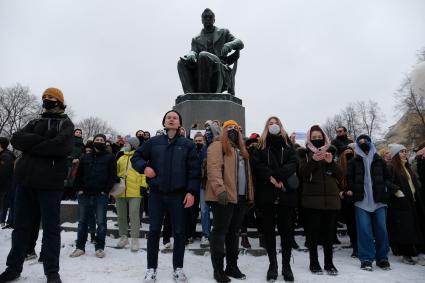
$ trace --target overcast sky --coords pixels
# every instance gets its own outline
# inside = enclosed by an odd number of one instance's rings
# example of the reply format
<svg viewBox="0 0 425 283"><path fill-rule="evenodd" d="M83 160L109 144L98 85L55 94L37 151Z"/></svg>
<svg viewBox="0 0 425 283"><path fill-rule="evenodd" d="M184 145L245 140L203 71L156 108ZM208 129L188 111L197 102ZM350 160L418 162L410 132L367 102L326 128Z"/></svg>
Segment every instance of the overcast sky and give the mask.
<svg viewBox="0 0 425 283"><path fill-rule="evenodd" d="M287 131L304 130L313 124L325 122L326 118L337 113L349 102L372 99L378 102L386 115L388 126L396 121L394 93L405 75L417 61L416 55L425 45L425 0L387 0L255 1L240 0L206 1L194 0L162 1L122 0L118 1L96 0L0 0L0 87L11 86L18 82L29 87L34 94L40 95L45 88L55 85L64 92L66 103L75 110L76 120L93 115L103 118L122 134L134 133L137 129L146 129L152 132L161 127L162 115L173 106L175 98L182 92L176 66L177 59L189 51L191 38L201 31L201 13L207 6L216 13L216 26L227 28L245 43L239 62L236 80L236 95L242 99L246 112L247 133L262 131L266 118L272 115L280 116Z"/></svg>

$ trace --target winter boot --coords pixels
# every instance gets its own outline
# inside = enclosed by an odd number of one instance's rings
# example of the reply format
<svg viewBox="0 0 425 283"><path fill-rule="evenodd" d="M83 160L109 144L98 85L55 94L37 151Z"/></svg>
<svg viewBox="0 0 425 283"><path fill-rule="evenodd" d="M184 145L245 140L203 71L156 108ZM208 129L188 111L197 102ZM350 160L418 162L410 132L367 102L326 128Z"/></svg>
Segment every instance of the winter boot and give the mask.
<svg viewBox="0 0 425 283"><path fill-rule="evenodd" d="M214 272L214 279L219 283L227 283L231 281L229 277L227 276L223 270L224 263L224 259L222 258L218 258L211 256Z"/></svg>
<svg viewBox="0 0 425 283"><path fill-rule="evenodd" d="M273 282L277 280L278 274L278 266L276 254L271 253L270 255L269 253L269 267L267 273L266 280L269 282Z"/></svg>
<svg viewBox="0 0 425 283"><path fill-rule="evenodd" d="M239 269L237 265L227 265L226 268L225 273L227 276L235 278L235 279L244 280L246 279L246 275L242 273Z"/></svg>
<svg viewBox="0 0 425 283"><path fill-rule="evenodd" d="M286 251L282 253L282 275L284 279L284 281L289 282L294 282L294 277L290 264L291 253Z"/></svg>
<svg viewBox="0 0 425 283"><path fill-rule="evenodd" d="M47 275L47 283L62 283L61 279L58 273L52 273Z"/></svg>
<svg viewBox="0 0 425 283"><path fill-rule="evenodd" d="M2 273L0 275L0 283L12 282L13 281L20 277L20 274L16 273L13 272L7 269Z"/></svg>

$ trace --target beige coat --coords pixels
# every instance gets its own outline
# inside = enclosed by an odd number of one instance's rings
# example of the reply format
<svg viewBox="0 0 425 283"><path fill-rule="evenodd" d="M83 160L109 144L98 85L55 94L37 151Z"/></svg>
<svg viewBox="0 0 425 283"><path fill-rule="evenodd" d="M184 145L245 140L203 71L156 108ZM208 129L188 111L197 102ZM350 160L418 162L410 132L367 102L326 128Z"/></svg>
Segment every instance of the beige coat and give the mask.
<svg viewBox="0 0 425 283"><path fill-rule="evenodd" d="M235 149L230 156L224 155L222 145L220 141L215 141L209 146L207 156L207 172L206 201L212 201L217 202L218 200L217 196L224 191L226 191L228 196L228 202L236 204L237 202L237 183L238 163L236 151ZM246 166L246 176L248 177L247 184L247 197L248 203L253 203L254 197L253 186L250 166L249 162L245 162Z"/></svg>

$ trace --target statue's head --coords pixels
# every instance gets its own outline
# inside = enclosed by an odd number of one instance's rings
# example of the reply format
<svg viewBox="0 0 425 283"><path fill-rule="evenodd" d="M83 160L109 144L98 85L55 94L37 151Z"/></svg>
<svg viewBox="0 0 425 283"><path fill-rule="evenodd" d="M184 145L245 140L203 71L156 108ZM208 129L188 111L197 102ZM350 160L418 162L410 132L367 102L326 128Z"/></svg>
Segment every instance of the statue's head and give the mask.
<svg viewBox="0 0 425 283"><path fill-rule="evenodd" d="M203 12L201 16L202 18L202 23L206 29L210 28L214 25L215 21L215 15L211 9L207 8L203 11Z"/></svg>

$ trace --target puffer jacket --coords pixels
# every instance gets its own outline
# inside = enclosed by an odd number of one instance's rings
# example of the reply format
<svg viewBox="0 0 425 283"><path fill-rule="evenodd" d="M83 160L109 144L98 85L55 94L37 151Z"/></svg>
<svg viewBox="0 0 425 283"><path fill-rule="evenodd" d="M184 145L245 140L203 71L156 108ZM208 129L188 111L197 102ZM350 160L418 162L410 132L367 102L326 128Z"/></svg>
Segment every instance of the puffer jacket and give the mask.
<svg viewBox="0 0 425 283"><path fill-rule="evenodd" d="M208 147L207 158L207 177L206 194L205 201L217 202L219 194L225 191L227 192L228 202L231 203L236 204L238 199L238 193L237 182L238 178L237 174L238 162L235 148L230 156L224 155L221 141L215 141ZM249 161L245 161L245 168L247 179L247 184L246 195L248 203L253 203L254 199L253 183Z"/></svg>
<svg viewBox="0 0 425 283"><path fill-rule="evenodd" d="M125 179L126 188L124 192L116 196L116 198L128 198L141 197L140 191L141 187L147 188L146 178L144 174L140 174L133 168L130 160L134 154L135 150L129 152L125 152L117 161L117 173L118 177Z"/></svg>
<svg viewBox="0 0 425 283"><path fill-rule="evenodd" d="M15 163L15 178L19 186L43 190L63 190L68 169L67 162L67 157L72 150L74 125L66 114L46 113L41 114L41 118L32 120L22 129L12 135L11 143L15 149L22 151L22 155Z"/></svg>
<svg viewBox="0 0 425 283"><path fill-rule="evenodd" d="M200 178L201 172L195 146L190 140L181 136L177 136L169 142L168 135L160 135L150 139L138 148L131 159L132 166L138 172L143 174L145 167L151 167L157 175L153 178L146 178L151 192L156 192L164 194L172 194L189 193L194 194L199 191L200 185Z"/></svg>
<svg viewBox="0 0 425 283"><path fill-rule="evenodd" d="M303 181L302 204L303 208L308 208L326 210L339 210L341 207L341 202L339 196L340 189L338 185L338 181L341 180L342 175L342 171L339 165L335 162L328 163L324 160L316 161L312 158L313 154L310 150L302 149L298 149L299 165L299 172ZM328 148L329 153L333 148Z"/></svg>

